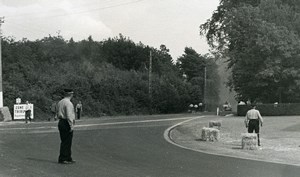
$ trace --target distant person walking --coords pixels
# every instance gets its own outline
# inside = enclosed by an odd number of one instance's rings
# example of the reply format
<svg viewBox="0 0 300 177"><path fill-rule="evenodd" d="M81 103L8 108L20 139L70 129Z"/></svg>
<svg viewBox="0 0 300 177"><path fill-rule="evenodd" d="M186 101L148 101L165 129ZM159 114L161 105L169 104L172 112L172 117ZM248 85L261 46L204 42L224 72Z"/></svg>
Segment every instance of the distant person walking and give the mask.
<svg viewBox="0 0 300 177"><path fill-rule="evenodd" d="M260 124L262 127L263 123L263 119L259 111L257 110L256 109L256 105L252 105L252 109L251 109L247 112L245 122L246 128L248 128L248 133L253 133L254 130L257 135L258 141L258 146L260 146L260 136L259 132L260 128Z"/></svg>
<svg viewBox="0 0 300 177"><path fill-rule="evenodd" d="M29 119L29 123L31 123L31 109L29 103L29 101L26 101L25 110L25 123L28 123L28 119Z"/></svg>
<svg viewBox="0 0 300 177"><path fill-rule="evenodd" d="M53 102L50 107L50 110L52 114L52 118L54 119L55 122L57 119L56 111L57 107L56 109L57 103L55 102ZM49 121L52 119L50 118L47 120Z"/></svg>
<svg viewBox="0 0 300 177"><path fill-rule="evenodd" d="M80 100L76 106L77 119L80 119L81 118L82 108L82 104Z"/></svg>
<svg viewBox="0 0 300 177"><path fill-rule="evenodd" d="M73 131L75 123L75 116L74 107L71 101L72 98L74 93L71 89L65 89L64 92L64 98L57 103L57 117L59 120L58 127L60 135L61 142L60 145L60 152L58 160L58 163L65 164L70 164L75 162L72 158L71 154L71 150L73 135Z"/></svg>

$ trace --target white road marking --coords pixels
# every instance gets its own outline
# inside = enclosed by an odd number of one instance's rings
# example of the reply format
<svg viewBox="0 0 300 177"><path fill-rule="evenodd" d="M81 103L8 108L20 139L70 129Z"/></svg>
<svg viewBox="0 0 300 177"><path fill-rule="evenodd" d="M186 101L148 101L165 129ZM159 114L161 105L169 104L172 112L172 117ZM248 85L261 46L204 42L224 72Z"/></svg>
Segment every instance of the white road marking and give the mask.
<svg viewBox="0 0 300 177"><path fill-rule="evenodd" d="M185 149L190 149L188 148L187 148L178 144L173 141L172 140L170 136L170 132L176 127L185 123L192 121L196 119L202 118L205 116L202 116L198 117L194 117L190 119L176 124L172 126L165 130L164 135L165 140L174 145Z"/></svg>
<svg viewBox="0 0 300 177"><path fill-rule="evenodd" d="M53 128L57 129L56 125L55 127L53 126L48 127L44 126L40 126L42 127L21 127L7 128L1 128L0 131L9 130L30 130L33 129L31 130L37 129L35 130L42 129L55 129Z"/></svg>
<svg viewBox="0 0 300 177"><path fill-rule="evenodd" d="M182 118L177 118L161 119L145 120L137 121L133 121L117 122L104 123L96 124L91 124L77 125L74 127L87 127L91 126L106 125L116 125L127 124L142 123L160 122L166 121L181 120L190 119L193 117L184 117Z"/></svg>
<svg viewBox="0 0 300 177"><path fill-rule="evenodd" d="M180 117L182 118L177 118L159 119L145 120L135 121L131 121L115 122L101 123L89 124L75 125L75 129L77 126L78 128L83 127L99 126L112 125L117 125L130 124L145 123L160 122L169 121L182 120L194 118L196 117ZM5 128L0 128L0 131L7 130L31 130L48 129L57 129L57 126L42 126L38 127L23 127Z"/></svg>

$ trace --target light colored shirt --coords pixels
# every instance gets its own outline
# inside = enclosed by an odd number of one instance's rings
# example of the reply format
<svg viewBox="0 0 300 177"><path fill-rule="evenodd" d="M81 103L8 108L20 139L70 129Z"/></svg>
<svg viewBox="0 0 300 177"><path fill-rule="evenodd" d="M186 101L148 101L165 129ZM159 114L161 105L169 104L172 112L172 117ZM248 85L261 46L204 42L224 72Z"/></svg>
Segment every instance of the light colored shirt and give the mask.
<svg viewBox="0 0 300 177"><path fill-rule="evenodd" d="M29 103L28 105L27 103L25 106L25 111L27 111L31 110L30 107Z"/></svg>
<svg viewBox="0 0 300 177"><path fill-rule="evenodd" d="M77 112L79 108L81 112L82 110L82 104L77 103L79 104L76 105L76 112Z"/></svg>
<svg viewBox="0 0 300 177"><path fill-rule="evenodd" d="M263 119L259 111L255 109L252 109L248 111L246 115L245 123L246 123L250 120L255 119L259 119L260 123L263 123Z"/></svg>
<svg viewBox="0 0 300 177"><path fill-rule="evenodd" d="M57 103L57 117L60 119L64 119L68 120L68 122L70 126L71 129L73 129L75 122L75 117L74 106L70 100L70 98L65 98L61 100Z"/></svg>

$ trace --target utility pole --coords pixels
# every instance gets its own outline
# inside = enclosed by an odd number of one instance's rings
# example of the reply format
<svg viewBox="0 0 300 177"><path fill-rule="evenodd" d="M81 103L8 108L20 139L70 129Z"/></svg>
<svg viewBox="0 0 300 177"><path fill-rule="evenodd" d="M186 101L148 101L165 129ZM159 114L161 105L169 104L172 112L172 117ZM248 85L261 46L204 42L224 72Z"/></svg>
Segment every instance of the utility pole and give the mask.
<svg viewBox="0 0 300 177"><path fill-rule="evenodd" d="M4 17L0 17L0 121L10 121L12 120L12 116L11 115L8 107L6 105L4 108L3 103L3 94L2 77L2 48L1 44L2 38L2 33L1 26L4 22Z"/></svg>
<svg viewBox="0 0 300 177"><path fill-rule="evenodd" d="M2 48L1 44L2 38L2 33L1 26L3 22L4 24L4 17L0 17L0 108L4 107L3 106L3 94L2 79Z"/></svg>
<svg viewBox="0 0 300 177"><path fill-rule="evenodd" d="M152 112L152 52L150 49L149 64L149 80L148 87L150 88L148 88L149 104L149 113L151 116Z"/></svg>
<svg viewBox="0 0 300 177"><path fill-rule="evenodd" d="M207 78L206 80L207 76L206 77L207 73L207 70L205 65L204 70L204 82L203 95L204 109L204 113L206 110L207 105L206 96L206 84L207 86L206 82Z"/></svg>

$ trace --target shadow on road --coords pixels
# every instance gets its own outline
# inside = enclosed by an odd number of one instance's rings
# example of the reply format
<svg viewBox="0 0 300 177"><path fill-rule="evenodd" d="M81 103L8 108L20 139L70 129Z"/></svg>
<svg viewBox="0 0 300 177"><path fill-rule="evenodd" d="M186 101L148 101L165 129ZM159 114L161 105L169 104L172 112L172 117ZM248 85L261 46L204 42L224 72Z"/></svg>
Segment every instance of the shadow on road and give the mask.
<svg viewBox="0 0 300 177"><path fill-rule="evenodd" d="M25 158L28 160L40 162L49 163L53 163L57 164L57 161L53 161L48 159L42 159L34 158L28 157L30 158Z"/></svg>

